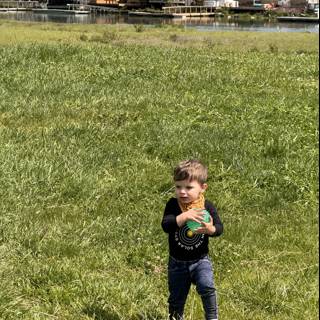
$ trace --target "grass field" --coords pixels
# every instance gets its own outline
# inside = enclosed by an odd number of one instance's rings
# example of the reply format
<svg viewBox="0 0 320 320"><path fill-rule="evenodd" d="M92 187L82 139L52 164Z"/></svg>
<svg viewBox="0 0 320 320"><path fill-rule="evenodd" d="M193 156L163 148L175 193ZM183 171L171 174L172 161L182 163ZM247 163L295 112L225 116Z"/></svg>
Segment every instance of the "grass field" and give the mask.
<svg viewBox="0 0 320 320"><path fill-rule="evenodd" d="M318 320L318 178L318 34L223 32L201 33L173 27L93 26L19 23L0 20L0 300L0 319L166 320L167 287L166 282L167 239L160 226L164 205L172 194L171 168L181 159L198 157L208 164L210 177L207 197L216 203L225 226L224 236L211 240L210 253L214 261L221 320ZM186 320L202 320L201 300L192 289L186 309Z"/></svg>

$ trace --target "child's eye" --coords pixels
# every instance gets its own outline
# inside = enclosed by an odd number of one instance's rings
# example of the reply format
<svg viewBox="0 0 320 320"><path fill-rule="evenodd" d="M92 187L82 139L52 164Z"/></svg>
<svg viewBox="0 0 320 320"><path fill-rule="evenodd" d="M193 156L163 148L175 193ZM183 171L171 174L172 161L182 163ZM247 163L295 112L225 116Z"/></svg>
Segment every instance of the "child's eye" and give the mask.
<svg viewBox="0 0 320 320"><path fill-rule="evenodd" d="M190 190L194 187L191 186L187 186L187 189Z"/></svg>

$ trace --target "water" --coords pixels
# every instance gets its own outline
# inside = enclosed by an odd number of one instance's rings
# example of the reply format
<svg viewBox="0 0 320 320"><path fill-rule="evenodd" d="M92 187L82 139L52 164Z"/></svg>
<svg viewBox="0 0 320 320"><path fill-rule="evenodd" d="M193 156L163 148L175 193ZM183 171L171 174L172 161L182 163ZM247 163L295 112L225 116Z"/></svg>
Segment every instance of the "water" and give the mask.
<svg viewBox="0 0 320 320"><path fill-rule="evenodd" d="M168 24L177 25L181 25L187 28L192 28L204 31L233 30L252 31L275 32L302 32L319 33L319 23L286 22L268 21L267 20L261 21L254 20L248 21L241 20L209 17L203 18L172 19L168 18L130 16L126 14L100 14L78 15L55 13L36 13L28 11L26 12L18 12L0 13L0 19L8 19L24 21L39 22L75 23L86 24L132 24L155 25Z"/></svg>

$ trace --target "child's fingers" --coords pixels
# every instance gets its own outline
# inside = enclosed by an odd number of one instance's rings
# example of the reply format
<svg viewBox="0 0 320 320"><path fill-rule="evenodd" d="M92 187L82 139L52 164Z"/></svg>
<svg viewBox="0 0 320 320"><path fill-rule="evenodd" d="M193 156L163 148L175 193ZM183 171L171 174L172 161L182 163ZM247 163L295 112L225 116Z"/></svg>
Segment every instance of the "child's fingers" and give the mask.
<svg viewBox="0 0 320 320"><path fill-rule="evenodd" d="M202 212L198 212L200 211L196 212L195 212L193 216L193 220L199 223L202 223L204 217L204 213Z"/></svg>
<svg viewBox="0 0 320 320"><path fill-rule="evenodd" d="M202 226L196 229L195 232L198 233L207 233L207 232L209 229L210 228L209 223L206 223L202 221L201 224Z"/></svg>
<svg viewBox="0 0 320 320"><path fill-rule="evenodd" d="M201 222L202 226L207 227L205 226L212 225L213 224L213 220L211 216L209 218L209 222L206 222L202 220Z"/></svg>
<svg viewBox="0 0 320 320"><path fill-rule="evenodd" d="M203 210L195 210L195 214L198 216L199 216L203 217L205 214Z"/></svg>
<svg viewBox="0 0 320 320"><path fill-rule="evenodd" d="M195 217L191 219L191 220L200 224L202 224L203 220L202 222L202 218Z"/></svg>
<svg viewBox="0 0 320 320"><path fill-rule="evenodd" d="M202 234L206 233L206 231L207 229L203 227L201 227L197 228L194 232L197 234Z"/></svg>

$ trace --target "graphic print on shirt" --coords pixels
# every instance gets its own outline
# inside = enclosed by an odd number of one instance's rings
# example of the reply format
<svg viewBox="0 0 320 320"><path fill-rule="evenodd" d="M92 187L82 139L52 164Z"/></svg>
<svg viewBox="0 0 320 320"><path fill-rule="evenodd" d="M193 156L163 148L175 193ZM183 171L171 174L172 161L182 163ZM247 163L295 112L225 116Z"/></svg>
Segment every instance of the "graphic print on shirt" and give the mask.
<svg viewBox="0 0 320 320"><path fill-rule="evenodd" d="M177 242L178 246L186 250L192 250L196 249L203 243L205 235L203 234L196 234L189 229L187 225L186 225L176 231L175 234L175 241Z"/></svg>

